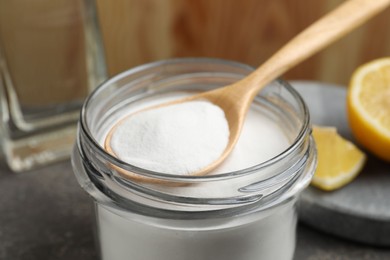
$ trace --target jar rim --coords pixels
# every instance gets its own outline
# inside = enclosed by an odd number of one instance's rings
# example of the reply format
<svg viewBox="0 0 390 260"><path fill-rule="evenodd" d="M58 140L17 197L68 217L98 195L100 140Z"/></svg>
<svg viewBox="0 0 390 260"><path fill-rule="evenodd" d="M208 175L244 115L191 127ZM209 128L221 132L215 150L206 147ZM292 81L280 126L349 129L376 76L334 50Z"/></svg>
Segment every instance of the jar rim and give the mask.
<svg viewBox="0 0 390 260"><path fill-rule="evenodd" d="M300 130L295 138L285 150L269 159L253 166L233 171L211 175L194 176L192 175L178 175L153 171L141 168L123 161L105 151L105 150L93 136L88 126L86 118L86 112L88 109L92 99L107 87L120 80L138 72L162 66L166 64L183 63L199 63L223 65L239 68L246 70L253 70L253 67L238 62L221 59L211 58L175 58L173 59L161 60L141 65L122 72L105 81L101 84L88 96L83 105L80 114L80 127L82 132L96 151L109 162L125 170L129 170L136 174L166 181L183 182L187 183L220 180L234 178L249 174L260 170L281 160L298 149L304 140L310 130L310 117L308 109L303 99L295 89L287 82L279 78L274 80L284 87L293 97L298 103L303 114L303 118ZM271 176L271 179L278 176Z"/></svg>

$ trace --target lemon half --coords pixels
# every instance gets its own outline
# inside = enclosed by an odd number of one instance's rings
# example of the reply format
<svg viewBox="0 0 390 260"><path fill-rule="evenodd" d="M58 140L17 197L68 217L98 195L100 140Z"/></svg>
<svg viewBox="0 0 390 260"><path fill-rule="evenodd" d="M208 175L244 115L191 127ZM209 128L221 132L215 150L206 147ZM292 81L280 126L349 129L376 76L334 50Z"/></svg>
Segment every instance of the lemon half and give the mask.
<svg viewBox="0 0 390 260"><path fill-rule="evenodd" d="M353 73L349 87L347 96L348 116L351 128L354 135L358 142L368 150L380 158L390 161L390 57L378 59L361 66Z"/></svg>

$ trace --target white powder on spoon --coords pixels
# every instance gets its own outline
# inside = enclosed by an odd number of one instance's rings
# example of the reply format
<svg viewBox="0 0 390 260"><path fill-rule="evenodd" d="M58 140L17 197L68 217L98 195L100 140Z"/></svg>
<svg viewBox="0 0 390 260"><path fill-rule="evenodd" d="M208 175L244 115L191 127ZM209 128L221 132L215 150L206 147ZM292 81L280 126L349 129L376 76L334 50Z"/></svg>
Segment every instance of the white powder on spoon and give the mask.
<svg viewBox="0 0 390 260"><path fill-rule="evenodd" d="M199 171L219 158L227 146L229 138L229 132L228 123L221 108L206 101L192 101L179 104L148 110L128 116L121 120L113 131L110 144L113 151L118 158L126 162L145 169L171 174L186 175Z"/></svg>

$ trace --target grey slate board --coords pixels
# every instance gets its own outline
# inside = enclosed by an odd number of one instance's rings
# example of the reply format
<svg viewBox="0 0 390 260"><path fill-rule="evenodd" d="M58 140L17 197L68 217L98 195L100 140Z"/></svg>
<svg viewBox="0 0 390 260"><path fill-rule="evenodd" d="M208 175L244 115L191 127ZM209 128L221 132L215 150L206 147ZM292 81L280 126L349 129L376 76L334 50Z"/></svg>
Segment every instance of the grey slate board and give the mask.
<svg viewBox="0 0 390 260"><path fill-rule="evenodd" d="M338 190L330 192L326 192L310 186L302 194L299 207L301 221L319 230L352 240L375 245L390 246L390 163L382 161L366 152L369 158L362 172L353 182ZM299 81L293 81L292 85L302 95L308 106L313 124L337 127L339 133L346 138L355 142L348 126L346 107L346 88L339 86L315 82Z"/></svg>

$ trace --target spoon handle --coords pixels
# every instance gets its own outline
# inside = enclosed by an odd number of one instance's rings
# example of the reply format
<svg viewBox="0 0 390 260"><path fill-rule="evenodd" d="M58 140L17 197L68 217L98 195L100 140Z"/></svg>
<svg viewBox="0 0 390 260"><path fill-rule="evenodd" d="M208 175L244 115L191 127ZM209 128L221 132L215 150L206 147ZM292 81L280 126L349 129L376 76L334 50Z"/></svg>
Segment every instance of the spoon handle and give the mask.
<svg viewBox="0 0 390 260"><path fill-rule="evenodd" d="M390 0L348 0L337 8L320 19L307 28L291 40L250 75L243 80L247 83L239 85L245 87L240 91L249 92L253 98L261 88L271 81L299 63L338 39L363 23L390 5Z"/></svg>

